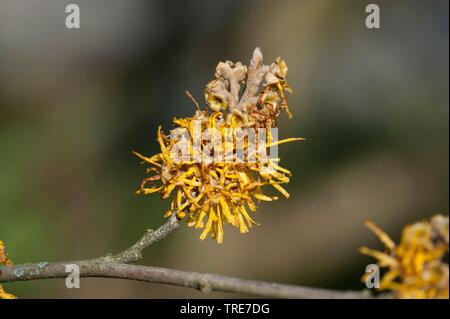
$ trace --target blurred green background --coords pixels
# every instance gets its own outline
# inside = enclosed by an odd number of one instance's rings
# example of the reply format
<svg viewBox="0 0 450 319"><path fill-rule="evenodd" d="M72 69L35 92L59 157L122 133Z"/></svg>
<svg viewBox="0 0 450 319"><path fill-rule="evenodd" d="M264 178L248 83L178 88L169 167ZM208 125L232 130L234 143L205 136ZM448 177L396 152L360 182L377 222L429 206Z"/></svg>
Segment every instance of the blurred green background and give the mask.
<svg viewBox="0 0 450 319"><path fill-rule="evenodd" d="M133 196L145 172L132 150L150 154L157 151L155 139L157 124L169 128L173 116L187 116L193 112L193 106L183 93L187 88L200 101L204 85L212 78L216 64L227 59L247 63L254 48L260 45L267 63L281 55L289 65L288 80L295 92L288 97L295 118L289 121L284 114L280 122L280 138L303 135L308 141L283 145L279 150L285 167L294 170L293 182L286 186L292 198L262 205L255 218L262 225L241 236L235 228L226 227L224 245L217 245L213 240L199 241L199 230L182 227L177 233L145 251L144 264L278 282L341 289L362 289L360 278L370 260L356 251L362 245L382 248L375 237L362 225L365 219L372 219L398 240L402 225L440 213L447 214L449 205L449 82L448 1L375 1L381 8L381 29L365 28L365 6L373 1L330 0L280 1L223 1L73 0L0 0L0 237L7 245L10 256L15 263L83 259L120 251L136 241L146 228L160 226L168 203L155 196ZM22 298L84 298L229 297L237 295L218 293L206 295L191 289L110 279L82 279L81 289L66 290L63 279L6 284L6 288ZM68 31L65 26L65 6L71 2L79 4L81 12L81 29Z"/></svg>

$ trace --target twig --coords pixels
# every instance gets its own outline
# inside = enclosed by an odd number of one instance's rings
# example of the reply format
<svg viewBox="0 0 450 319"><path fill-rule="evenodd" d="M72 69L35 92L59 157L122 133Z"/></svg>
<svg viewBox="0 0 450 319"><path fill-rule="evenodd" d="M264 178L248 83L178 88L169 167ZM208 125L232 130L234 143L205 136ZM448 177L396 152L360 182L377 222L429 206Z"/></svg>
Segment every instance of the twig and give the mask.
<svg viewBox="0 0 450 319"><path fill-rule="evenodd" d="M166 237L179 228L179 221L173 215L168 221L156 230L147 230L143 237L132 246L121 253L88 260L49 263L47 262L20 264L9 267L0 266L0 283L42 279L67 278L66 265L75 264L79 266L80 272L80 277L97 277L125 279L172 285L197 289L206 292L216 291L251 294L257 296L279 298L341 299L343 298L354 299L369 298L361 292L349 292L297 286L242 279L212 274L191 272L148 266L142 266L127 264L137 261L142 258L142 252L145 248Z"/></svg>
<svg viewBox="0 0 450 319"><path fill-rule="evenodd" d="M142 258L142 252L144 249L158 241L162 240L170 234L178 229L180 225L178 220L175 215L174 215L165 223L156 230L148 229L141 239L137 241L134 245L122 252L112 256L101 257L98 261L103 262L130 263L136 262Z"/></svg>

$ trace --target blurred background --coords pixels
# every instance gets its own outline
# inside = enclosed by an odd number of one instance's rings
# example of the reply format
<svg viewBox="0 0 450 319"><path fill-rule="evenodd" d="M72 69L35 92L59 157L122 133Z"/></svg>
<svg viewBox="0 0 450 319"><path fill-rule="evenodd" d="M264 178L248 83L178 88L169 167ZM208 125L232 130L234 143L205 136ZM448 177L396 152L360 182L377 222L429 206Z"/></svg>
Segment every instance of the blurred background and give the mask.
<svg viewBox="0 0 450 319"><path fill-rule="evenodd" d="M155 139L158 124L170 129L172 117L189 116L195 109L183 92L188 89L201 102L205 83L212 79L216 64L227 59L247 63L254 48L260 46L268 64L279 55L286 59L289 67L288 81L295 92L288 97L294 117L291 121L282 113L280 124L280 138L303 135L308 141L283 145L279 150L285 166L295 173L287 188L292 198L260 206L255 218L261 225L242 236L235 228L226 227L224 244L218 246L213 240L199 241L200 232L185 226L165 240L145 250L144 264L254 279L337 289L363 289L360 278L371 259L357 253L361 245L382 248L377 239L362 223L371 218L397 240L403 225L441 213L448 214L449 168L449 19L447 1L375 1L381 7L381 29L367 29L365 7L374 1L326 0L284 1L222 1L74 0L0 0L0 234L14 263L83 259L121 251L136 241L147 228L157 228L164 220L163 215L169 203L156 196L137 196L133 194L146 172L131 151L151 154L158 151ZM236 297L225 293L204 294L191 289L111 279L82 279L81 289L66 290L63 279L6 284L6 289L22 298L172 298ZM65 27L65 6L72 2L81 6L81 28L70 30Z"/></svg>

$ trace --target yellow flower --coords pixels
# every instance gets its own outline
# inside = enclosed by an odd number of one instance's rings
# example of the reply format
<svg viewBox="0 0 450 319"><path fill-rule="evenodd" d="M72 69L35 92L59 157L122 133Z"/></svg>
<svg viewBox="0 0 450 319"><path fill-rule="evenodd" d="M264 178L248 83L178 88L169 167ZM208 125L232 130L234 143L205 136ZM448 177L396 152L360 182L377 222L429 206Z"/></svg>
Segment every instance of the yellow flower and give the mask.
<svg viewBox="0 0 450 319"><path fill-rule="evenodd" d="M380 267L387 267L388 271L384 275L380 283L380 290L393 290L395 298L449 298L449 265L443 261L444 255L448 255L449 247L449 218L441 215L436 215L429 221L424 221L405 226L403 230L400 243L396 245L389 236L371 221L366 222L366 226L372 230L379 238L386 248L386 252L382 252L363 247L360 250L362 253L376 258Z"/></svg>
<svg viewBox="0 0 450 319"><path fill-rule="evenodd" d="M203 240L209 235L219 243L223 242L224 231L223 226L227 223L238 228L241 233L246 233L256 223L249 214L256 212L259 201L273 201L279 197L263 194L262 186L271 186L288 199L289 193L280 185L288 183L292 175L290 171L279 166L280 159L264 156L267 148L288 142L302 140L301 138L292 138L276 141L271 134L271 129L276 128L276 120L282 108L289 113L284 91L289 89L286 83L287 65L281 58L269 66L262 65L262 54L257 47L248 68L240 63L220 62L216 69L216 79L210 82L205 89L205 101L208 107L201 111L196 101L197 110L192 117L173 119L174 128L169 135L164 134L159 126L157 136L161 152L150 157L134 152L142 161L150 166L147 171L149 175L142 182L137 194L148 194L159 193L163 199L172 198L170 208L165 214L166 218L174 214L180 219L186 218L188 226L203 229L199 239ZM250 136L240 135L245 130L253 130L255 145L251 141ZM245 82L246 88L241 94L240 85ZM244 160L237 160L240 149ZM209 138L205 138L204 132L211 132ZM188 135L176 134L187 131ZM184 147L184 156L179 156ZM277 77L278 81L272 81L273 77Z"/></svg>
<svg viewBox="0 0 450 319"><path fill-rule="evenodd" d="M0 239L0 265L11 266L12 266L12 262L11 261L8 257L5 251L5 247L3 242ZM1 284L0 287L0 299L13 299L17 298L15 296L4 291L4 290ZM1 275L1 270L0 273Z"/></svg>

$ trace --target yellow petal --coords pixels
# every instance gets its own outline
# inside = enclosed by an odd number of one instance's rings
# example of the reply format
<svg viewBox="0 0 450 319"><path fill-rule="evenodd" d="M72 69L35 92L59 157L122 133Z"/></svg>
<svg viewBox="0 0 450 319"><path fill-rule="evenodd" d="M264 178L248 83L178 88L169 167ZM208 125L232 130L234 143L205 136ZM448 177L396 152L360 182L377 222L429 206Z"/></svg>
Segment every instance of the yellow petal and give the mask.
<svg viewBox="0 0 450 319"><path fill-rule="evenodd" d="M0 299L17 299L17 297L4 291L3 287L0 284Z"/></svg>
<svg viewBox="0 0 450 319"><path fill-rule="evenodd" d="M132 151L132 153L143 160L156 166L161 167L161 164L160 164L155 161L159 158L160 154L155 155L150 158L144 156L134 151Z"/></svg>
<svg viewBox="0 0 450 319"><path fill-rule="evenodd" d="M203 220L207 213L207 211L205 210L201 210L203 211L200 211L196 224L195 223L195 228L199 228L203 227Z"/></svg>
<svg viewBox="0 0 450 319"><path fill-rule="evenodd" d="M278 170L284 173L289 175L290 176L292 175L291 171L288 170L282 167L281 167L272 161L269 161L269 165Z"/></svg>
<svg viewBox="0 0 450 319"><path fill-rule="evenodd" d="M180 212L178 212L177 215L178 219L183 219L186 215L186 213L182 211Z"/></svg>
<svg viewBox="0 0 450 319"><path fill-rule="evenodd" d="M182 198L181 197L182 194L180 189L179 188L176 194L176 202L178 210L180 210L181 206L182 206L181 203Z"/></svg>
<svg viewBox="0 0 450 319"><path fill-rule="evenodd" d="M235 223L235 219L232 215L230 211L229 207L227 203L221 195L219 198L220 205L227 221L231 224L234 225Z"/></svg>
<svg viewBox="0 0 450 319"><path fill-rule="evenodd" d="M267 144L266 147L269 147L286 143L297 141L303 141L306 139L304 138L288 138L286 139L280 140L272 142Z"/></svg>
<svg viewBox="0 0 450 319"><path fill-rule="evenodd" d="M252 224L259 225L258 223L257 223L250 217L245 208L242 204L240 207L239 205L239 208L241 212L247 221L248 224L251 229L252 225Z"/></svg>
<svg viewBox="0 0 450 319"><path fill-rule="evenodd" d="M158 127L157 136L157 141L159 142L161 150L161 153L164 159L169 165L173 165L173 162L171 158L170 157L169 153L166 149L166 147L163 140L161 132L162 126L160 126Z"/></svg>
<svg viewBox="0 0 450 319"><path fill-rule="evenodd" d="M288 192L278 184L274 184L276 183L272 184L271 185L281 193L287 198L289 198L289 196L290 196Z"/></svg>
<svg viewBox="0 0 450 319"><path fill-rule="evenodd" d="M275 196L271 197L263 194L259 194L257 193L253 195L255 196L254 197L258 199L258 200L267 201L271 201L276 200L279 198Z"/></svg>
<svg viewBox="0 0 450 319"><path fill-rule="evenodd" d="M163 187L162 185L161 187L155 188L143 188L137 191L136 190L136 194L141 194L139 195L143 194L143 195L155 193L160 191Z"/></svg>
<svg viewBox="0 0 450 319"><path fill-rule="evenodd" d="M169 210L164 214L164 218L165 216L166 218L171 216L172 215L172 211L170 210Z"/></svg>
<svg viewBox="0 0 450 319"><path fill-rule="evenodd" d="M238 221L240 233L247 233L249 231L248 228L245 223L241 214L236 215L238 216Z"/></svg>
<svg viewBox="0 0 450 319"><path fill-rule="evenodd" d="M224 236L223 227L222 215L221 212L219 211L219 207L217 207L218 226L217 241L219 244L223 243L223 234Z"/></svg>
<svg viewBox="0 0 450 319"><path fill-rule="evenodd" d="M375 258L379 260L379 263L381 267L390 266L395 266L397 265L397 261L392 257L384 253L365 247L360 247L359 251L364 254Z"/></svg>
<svg viewBox="0 0 450 319"><path fill-rule="evenodd" d="M166 187L165 185L164 193L162 197L165 198L171 197L170 196L171 194L173 190L174 190L177 185L174 183L169 183Z"/></svg>
<svg viewBox="0 0 450 319"><path fill-rule="evenodd" d="M216 218L212 206L210 208L208 219L208 221L201 235L200 234L200 239L203 240L204 240L210 231L212 227L212 224L215 218Z"/></svg>
<svg viewBox="0 0 450 319"><path fill-rule="evenodd" d="M380 240L389 250L394 250L396 245L395 244L390 237L373 222L369 220L364 223L366 227L368 227Z"/></svg>

